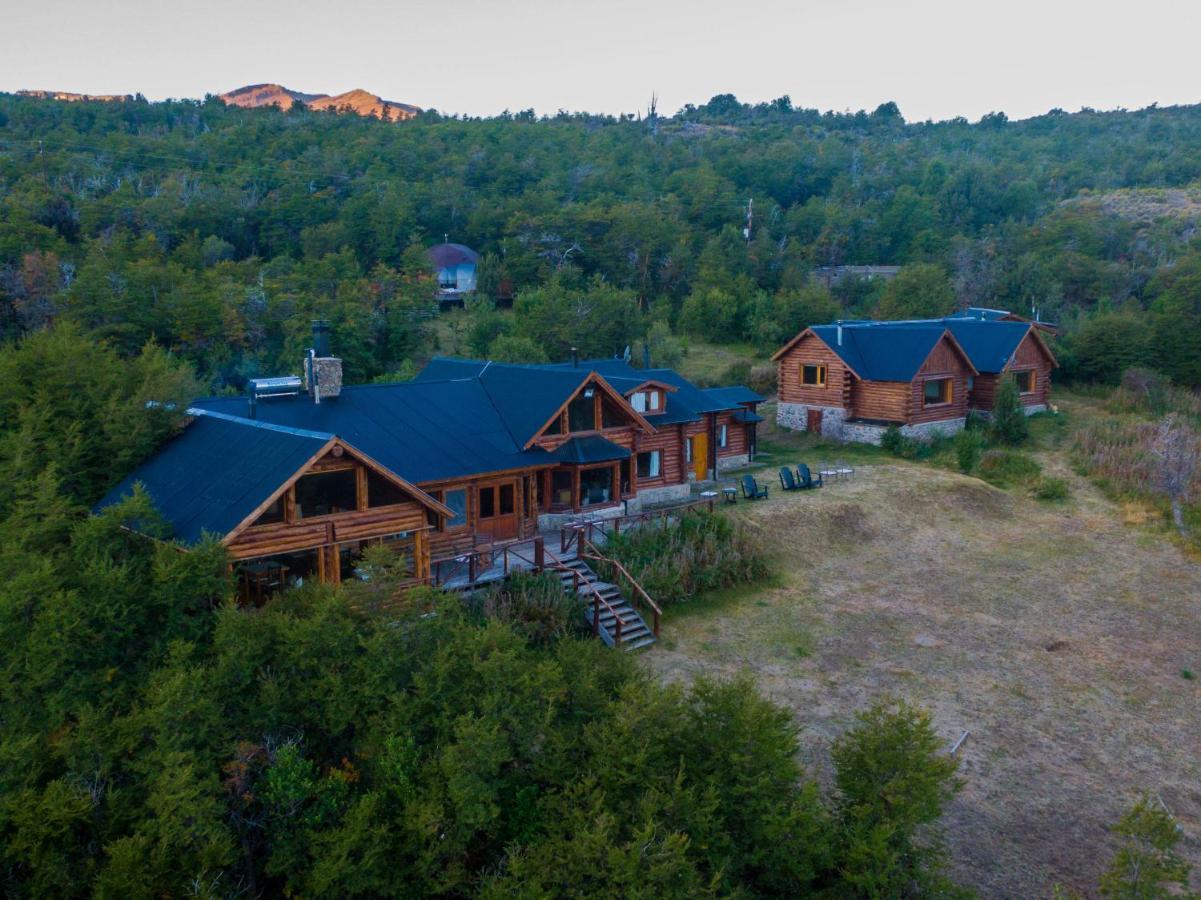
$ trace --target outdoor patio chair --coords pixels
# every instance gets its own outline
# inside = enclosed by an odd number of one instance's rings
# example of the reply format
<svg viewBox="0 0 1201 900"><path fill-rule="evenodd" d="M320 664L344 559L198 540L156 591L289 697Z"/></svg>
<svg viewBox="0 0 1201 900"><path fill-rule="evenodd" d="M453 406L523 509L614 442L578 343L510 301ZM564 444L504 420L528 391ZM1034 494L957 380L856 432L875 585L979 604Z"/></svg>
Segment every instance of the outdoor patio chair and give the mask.
<svg viewBox="0 0 1201 900"><path fill-rule="evenodd" d="M852 479L855 473L854 467L844 460L836 460L834 467L838 477L843 478Z"/></svg>
<svg viewBox="0 0 1201 900"><path fill-rule="evenodd" d="M823 483L823 479L820 474L815 480L807 464L798 464L797 471L798 486L802 489L812 489L821 487Z"/></svg>
<svg viewBox="0 0 1201 900"><path fill-rule="evenodd" d="M779 470L779 476L782 489L788 491L801 489L801 485L797 483L790 468L782 466Z"/></svg>
<svg viewBox="0 0 1201 900"><path fill-rule="evenodd" d="M748 474L743 476L741 480L743 493L747 500L764 499L768 498L768 490L767 486L760 487L754 477Z"/></svg>

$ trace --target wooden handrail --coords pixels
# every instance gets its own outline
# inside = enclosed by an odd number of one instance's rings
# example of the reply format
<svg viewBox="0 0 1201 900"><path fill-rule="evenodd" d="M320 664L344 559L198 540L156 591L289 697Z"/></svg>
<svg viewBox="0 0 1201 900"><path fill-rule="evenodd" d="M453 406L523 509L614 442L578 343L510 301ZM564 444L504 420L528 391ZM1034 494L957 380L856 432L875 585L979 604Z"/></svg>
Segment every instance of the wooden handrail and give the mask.
<svg viewBox="0 0 1201 900"><path fill-rule="evenodd" d="M614 639L615 645L620 645L622 641L622 633L627 623L620 614L599 591L593 582L585 582L592 596L593 612L593 633L598 635L600 624L600 608L602 604L606 610L613 614L615 621ZM578 570L569 567L551 551L543 547L543 555L549 559L549 563L544 562L544 568L570 573L573 581L573 589L578 593L581 581ZM537 566L534 562L513 550L511 555Z"/></svg>
<svg viewBox="0 0 1201 900"><path fill-rule="evenodd" d="M591 553L580 554L586 558L611 564L622 575L644 600L653 612L653 632L656 638L659 637L662 611L642 586L619 561L602 555L591 541L583 538Z"/></svg>

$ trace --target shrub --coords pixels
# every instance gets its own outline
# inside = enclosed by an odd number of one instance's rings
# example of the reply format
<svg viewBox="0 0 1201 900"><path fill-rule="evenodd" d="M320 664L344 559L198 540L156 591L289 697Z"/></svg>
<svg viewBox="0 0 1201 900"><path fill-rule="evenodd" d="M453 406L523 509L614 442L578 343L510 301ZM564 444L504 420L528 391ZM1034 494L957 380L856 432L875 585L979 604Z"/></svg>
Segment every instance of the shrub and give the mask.
<svg viewBox="0 0 1201 900"><path fill-rule="evenodd" d="M551 573L538 574L514 572L508 580L494 586L484 594L480 610L486 617L502 621L532 643L545 646L584 629L581 600L565 593L558 577Z"/></svg>
<svg viewBox="0 0 1201 900"><path fill-rule="evenodd" d="M1063 478L1042 476L1038 481L1034 490L1035 495L1039 500L1056 501L1066 500L1069 495L1069 489L1067 481Z"/></svg>
<svg viewBox="0 0 1201 900"><path fill-rule="evenodd" d="M844 879L855 888L854 895L872 897L945 896L950 889L943 872L947 857L940 834L933 827L945 805L962 786L955 776L958 761L945 753L927 713L903 703L880 703L857 715L857 724L837 741L832 750L839 796L839 816L843 829Z"/></svg>
<svg viewBox="0 0 1201 900"><path fill-rule="evenodd" d="M979 466L980 477L997 487L1008 487L1016 485L1033 483L1039 478L1041 471L1039 464L1031 456L1019 452L1004 450L991 450L983 454Z"/></svg>
<svg viewBox="0 0 1201 900"><path fill-rule="evenodd" d="M979 464L983 448L983 438L978 430L964 430L955 436L954 445L958 467L963 473L969 474L975 470Z"/></svg>
<svg viewBox="0 0 1201 900"><path fill-rule="evenodd" d="M686 513L677 521L661 527L647 526L610 536L603 551L619 561L660 605L685 602L704 592L758 580L769 574L764 552L745 530L720 513ZM600 575L612 582L618 575L603 563L599 563Z"/></svg>
<svg viewBox="0 0 1201 900"><path fill-rule="evenodd" d="M908 439L903 435L899 427L895 425L890 425L885 431L881 439L881 447L896 456L902 456L906 443Z"/></svg>
<svg viewBox="0 0 1201 900"><path fill-rule="evenodd" d="M1189 896L1190 867L1175 849L1182 836L1176 821L1162 805L1145 796L1138 801L1113 829L1122 842L1100 882L1100 896L1111 898L1147 899Z"/></svg>
<svg viewBox="0 0 1201 900"><path fill-rule="evenodd" d="M970 431L987 432L991 424L989 418L984 414L978 410L971 409L967 413L965 419L965 430Z"/></svg>
<svg viewBox="0 0 1201 900"><path fill-rule="evenodd" d="M1029 438L1029 425L1021 405L1020 393L1015 380L1007 376L999 383L995 397L991 430L992 439L999 444L1014 446L1024 443Z"/></svg>

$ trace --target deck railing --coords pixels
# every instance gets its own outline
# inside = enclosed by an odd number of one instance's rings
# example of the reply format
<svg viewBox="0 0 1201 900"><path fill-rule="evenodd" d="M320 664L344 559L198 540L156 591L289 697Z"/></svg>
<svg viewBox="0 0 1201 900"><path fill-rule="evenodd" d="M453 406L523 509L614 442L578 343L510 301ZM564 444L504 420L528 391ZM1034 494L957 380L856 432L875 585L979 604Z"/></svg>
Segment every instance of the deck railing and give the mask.
<svg viewBox="0 0 1201 900"><path fill-rule="evenodd" d="M615 559L604 556L594 544L584 536L580 554L581 558L603 563L611 566L618 576L625 580L635 601L640 600L643 605L650 609L653 619L653 634L657 639L660 635L660 630L662 611L643 587L623 565Z"/></svg>
<svg viewBox="0 0 1201 900"><path fill-rule="evenodd" d="M560 527L560 552L565 553L575 547L581 546L584 539L596 544L597 535L603 536L613 532L626 530L653 522L659 522L665 525L671 517L703 509L713 512L715 507L714 498L699 498L685 503L659 507L637 513L601 519L590 519L567 523Z"/></svg>

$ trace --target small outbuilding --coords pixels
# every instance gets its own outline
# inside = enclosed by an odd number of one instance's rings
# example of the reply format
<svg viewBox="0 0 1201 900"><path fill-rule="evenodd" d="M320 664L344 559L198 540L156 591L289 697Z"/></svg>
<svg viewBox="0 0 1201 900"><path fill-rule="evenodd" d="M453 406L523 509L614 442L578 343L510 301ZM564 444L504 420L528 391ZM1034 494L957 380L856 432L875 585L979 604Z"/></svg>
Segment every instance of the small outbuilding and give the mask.
<svg viewBox="0 0 1201 900"><path fill-rule="evenodd" d="M475 292L477 283L477 268L480 254L465 245L456 243L442 243L429 249L429 256L437 278L439 302L444 305L463 305L466 296Z"/></svg>

